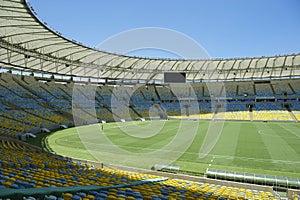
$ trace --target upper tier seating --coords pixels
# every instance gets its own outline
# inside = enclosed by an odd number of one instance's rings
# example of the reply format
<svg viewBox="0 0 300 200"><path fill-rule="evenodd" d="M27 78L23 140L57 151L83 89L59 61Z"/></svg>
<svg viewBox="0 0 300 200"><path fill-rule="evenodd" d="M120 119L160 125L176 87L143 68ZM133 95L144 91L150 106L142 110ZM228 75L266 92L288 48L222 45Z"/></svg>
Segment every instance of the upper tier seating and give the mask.
<svg viewBox="0 0 300 200"><path fill-rule="evenodd" d="M149 118L149 112L153 108L153 104L160 104L168 116L192 115L196 116L200 119L217 119L219 118L231 120L270 120L293 121L300 118L296 111L300 111L298 84L300 84L300 80L276 80L268 82L256 83L252 81L236 82L212 83L194 83L165 86L146 85L140 84L133 86L121 86L116 87L104 85L99 86L61 82L56 82L59 80L40 80L33 76L24 76L7 73L0 73L0 134L4 134L12 136L16 136L21 133L31 132L35 132L44 127L49 129L57 128L62 124L73 126L74 122L73 117L80 124L96 123L99 121L129 120L143 118ZM218 103L218 98L227 99L222 110L215 107ZM263 101L264 98L269 99L278 98L278 101ZM253 113L250 114L249 104L252 104ZM187 105L189 108L180 108ZM288 103L288 108L283 105ZM222 112L228 112L223 115Z"/></svg>

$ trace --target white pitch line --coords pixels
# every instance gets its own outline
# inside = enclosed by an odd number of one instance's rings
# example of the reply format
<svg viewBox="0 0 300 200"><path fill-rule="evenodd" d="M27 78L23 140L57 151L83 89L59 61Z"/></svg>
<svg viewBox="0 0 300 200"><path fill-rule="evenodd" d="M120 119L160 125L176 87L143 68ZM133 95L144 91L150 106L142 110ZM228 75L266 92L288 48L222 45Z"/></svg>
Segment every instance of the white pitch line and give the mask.
<svg viewBox="0 0 300 200"><path fill-rule="evenodd" d="M288 131L297 137L299 137L300 139L300 135L296 134L294 131L279 124L279 126Z"/></svg>
<svg viewBox="0 0 300 200"><path fill-rule="evenodd" d="M266 133L262 132L265 130L260 130L262 129L258 130L258 132L260 135L264 135L270 137L277 137L277 135L273 134Z"/></svg>

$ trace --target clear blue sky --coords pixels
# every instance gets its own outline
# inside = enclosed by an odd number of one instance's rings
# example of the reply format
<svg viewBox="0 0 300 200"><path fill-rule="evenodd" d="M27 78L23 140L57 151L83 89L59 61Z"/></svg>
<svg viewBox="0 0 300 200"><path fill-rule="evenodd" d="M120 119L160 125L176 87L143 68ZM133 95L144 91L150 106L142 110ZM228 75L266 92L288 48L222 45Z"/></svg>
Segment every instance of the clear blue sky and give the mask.
<svg viewBox="0 0 300 200"><path fill-rule="evenodd" d="M300 52L300 0L294 0L184 0L151 0L147 1L139 0L106 0L108 1L100 0L50 0L46 1L38 0L30 0L31 5L33 6L39 17L51 27L69 38L73 39L89 46L95 47L104 40L120 32L136 28L149 27L158 27L170 29L178 31L192 38L202 45L213 58L222 58L266 56L287 54ZM134 53L139 56L168 57L168 54L158 51L153 52L149 51Z"/></svg>

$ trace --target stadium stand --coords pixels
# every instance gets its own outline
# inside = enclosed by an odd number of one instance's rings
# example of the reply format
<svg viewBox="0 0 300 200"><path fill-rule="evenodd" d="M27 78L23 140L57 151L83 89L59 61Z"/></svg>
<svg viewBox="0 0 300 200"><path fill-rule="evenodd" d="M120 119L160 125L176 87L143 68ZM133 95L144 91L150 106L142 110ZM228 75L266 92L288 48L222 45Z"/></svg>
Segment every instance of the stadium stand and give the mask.
<svg viewBox="0 0 300 200"><path fill-rule="evenodd" d="M38 148L15 140L5 138L1 138L0 147L1 160L0 161L0 198L9 196L15 198L30 196L34 198L56 199L60 198L65 199L162 199L228 199L243 199L247 198L260 199L278 199L275 195L270 192L260 191L234 187L230 187L206 183L202 183L178 179L171 179L154 175L130 172L109 168L96 168L90 164L71 161L71 159L45 152ZM81 186L79 190L77 186Z"/></svg>
<svg viewBox="0 0 300 200"><path fill-rule="evenodd" d="M80 85L74 87L74 83L59 82L51 81L42 82L33 76L22 76L9 73L1 73L1 89L5 95L0 96L1 109L0 126L2 130L2 134L7 134L16 136L21 133L30 132L37 132L43 127L51 129L58 128L61 123L70 126L74 125L73 119L72 106L76 107L76 117L84 124L95 123L102 120L108 121L113 121L123 119L129 120L143 118L149 118L149 109L155 104L159 104L169 117L178 116L190 116L194 118L207 119L244 120L271 121L298 121L300 108L298 97L293 94L291 89L284 93L282 89L274 89L274 93L271 92L270 85L262 84L258 87L252 82L240 82L227 84L225 110L219 110L214 107L219 103L212 103L210 98L202 97L203 98L189 96L188 91L181 94L177 92L180 97L176 97L169 87L157 87L144 85L137 88L131 87L92 86ZM300 81L296 79L293 81L275 81L276 88L285 88L288 84L292 85ZM247 88L255 88L257 96L238 97L241 94L255 95L248 90L242 91L243 85L251 85ZM195 94L199 94L199 89L208 88L202 83L193 83L193 89ZM76 99L73 94L75 90L72 88L76 88ZM249 104L253 105L251 111L249 109ZM237 93L238 96L231 96ZM19 124L13 127L12 124Z"/></svg>

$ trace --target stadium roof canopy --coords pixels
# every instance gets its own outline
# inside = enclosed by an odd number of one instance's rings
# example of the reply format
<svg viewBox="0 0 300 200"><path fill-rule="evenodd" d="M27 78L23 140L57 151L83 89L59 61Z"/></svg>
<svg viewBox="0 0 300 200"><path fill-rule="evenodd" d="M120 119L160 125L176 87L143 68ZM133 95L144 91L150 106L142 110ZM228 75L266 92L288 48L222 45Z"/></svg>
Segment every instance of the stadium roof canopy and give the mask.
<svg viewBox="0 0 300 200"><path fill-rule="evenodd" d="M56 74L65 75L75 77L85 77L101 79L118 80L142 80L146 82L153 80L163 80L163 73L172 71L185 72L187 79L192 81L207 80L226 80L257 79L290 77L300 77L300 54L280 56L253 58L217 59L195 60L173 59L159 59L135 57L115 54L94 49L64 37L60 33L50 29L45 22L40 21L33 9L27 1L23 0L0 0L0 61L3 68L32 72Z"/></svg>

